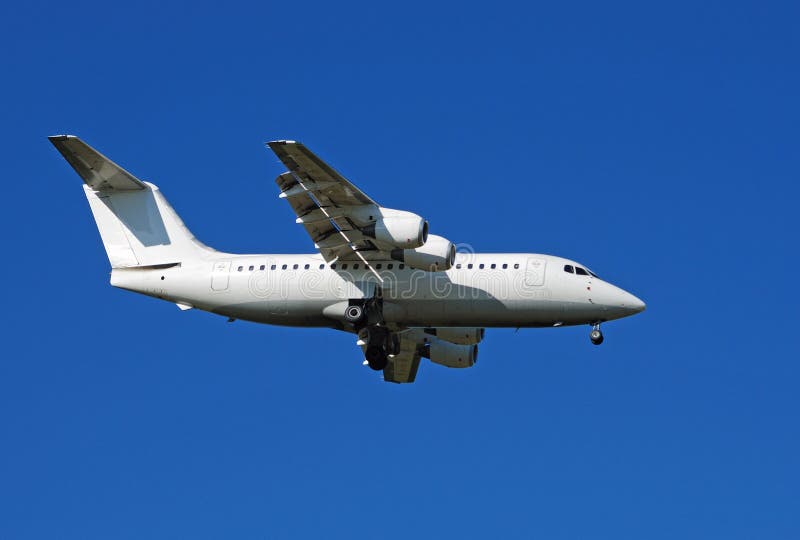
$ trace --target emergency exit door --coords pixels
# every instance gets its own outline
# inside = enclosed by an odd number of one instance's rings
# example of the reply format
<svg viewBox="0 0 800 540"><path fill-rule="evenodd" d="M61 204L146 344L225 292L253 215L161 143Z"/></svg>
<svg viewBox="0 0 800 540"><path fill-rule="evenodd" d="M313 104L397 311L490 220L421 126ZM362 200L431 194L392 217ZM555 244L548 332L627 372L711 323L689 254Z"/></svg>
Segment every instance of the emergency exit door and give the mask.
<svg viewBox="0 0 800 540"><path fill-rule="evenodd" d="M218 261L214 263L212 273L211 288L215 291L222 291L228 289L231 261Z"/></svg>

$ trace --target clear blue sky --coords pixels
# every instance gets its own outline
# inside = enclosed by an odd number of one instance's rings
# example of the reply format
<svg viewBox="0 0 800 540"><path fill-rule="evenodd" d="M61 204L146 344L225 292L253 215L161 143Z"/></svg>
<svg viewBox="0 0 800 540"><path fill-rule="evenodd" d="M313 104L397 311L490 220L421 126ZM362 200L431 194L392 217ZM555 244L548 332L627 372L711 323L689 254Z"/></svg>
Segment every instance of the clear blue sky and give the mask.
<svg viewBox="0 0 800 540"><path fill-rule="evenodd" d="M800 469L797 218L800 127L799 10L795 2L578 3L445 5L431 3L165 3L6 2L0 9L2 157L4 185L3 348L0 363L0 538L610 538L800 538ZM451 370L424 362L415 385L388 385L363 365L352 335L226 321L109 287L109 267L78 179L44 137L65 132L77 134L136 174L159 185L195 234L211 247L236 252L311 252L312 246L273 184L282 167L262 143L279 137L301 140L384 205L418 212L430 220L433 232L484 251L544 252L574 258L648 302L646 313L605 326L606 344L593 348L586 328L489 331L475 369Z"/></svg>

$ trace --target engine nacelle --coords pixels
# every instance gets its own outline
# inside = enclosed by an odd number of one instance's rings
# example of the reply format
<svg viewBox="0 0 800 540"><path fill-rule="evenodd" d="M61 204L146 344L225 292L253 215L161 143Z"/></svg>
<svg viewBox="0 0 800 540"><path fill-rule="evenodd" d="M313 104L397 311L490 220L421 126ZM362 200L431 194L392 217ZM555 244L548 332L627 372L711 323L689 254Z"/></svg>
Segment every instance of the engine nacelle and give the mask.
<svg viewBox="0 0 800 540"><path fill-rule="evenodd" d="M381 208L381 217L374 222L361 229L362 233L366 236L374 239L381 243L390 245L398 249L413 249L424 245L428 238L428 222L416 214L410 212Z"/></svg>
<svg viewBox="0 0 800 540"><path fill-rule="evenodd" d="M467 327L462 328L458 327L441 327L437 328L428 328L424 329L425 333L431 335L438 337L438 338L455 344L470 345L476 344L482 341L485 332L485 328Z"/></svg>
<svg viewBox="0 0 800 540"><path fill-rule="evenodd" d="M433 338L430 342L428 347L424 355L433 362L453 368L464 368L473 366L477 360L477 345L463 345L451 343L440 339Z"/></svg>
<svg viewBox="0 0 800 540"><path fill-rule="evenodd" d="M448 240L440 236L434 235L429 235L427 241L423 246L413 249L396 249L391 251L391 258L401 262L413 268L432 272L449 270L454 263L456 251L455 246Z"/></svg>

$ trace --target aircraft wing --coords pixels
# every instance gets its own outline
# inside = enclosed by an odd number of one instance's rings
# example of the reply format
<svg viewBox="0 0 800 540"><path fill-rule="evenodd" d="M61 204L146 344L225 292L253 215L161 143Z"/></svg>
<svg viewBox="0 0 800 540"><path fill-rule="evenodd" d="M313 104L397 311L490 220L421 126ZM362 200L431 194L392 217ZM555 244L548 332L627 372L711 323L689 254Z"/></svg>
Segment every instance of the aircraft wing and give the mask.
<svg viewBox="0 0 800 540"><path fill-rule="evenodd" d="M277 177L276 182L281 190L280 197L287 200L297 216L297 223L302 224L327 263L338 259L363 259L358 252L378 250L370 239L366 238L350 219L357 214L368 215L373 209L377 212L379 205L303 145L294 141L273 141L266 144L289 170Z"/></svg>
<svg viewBox="0 0 800 540"><path fill-rule="evenodd" d="M383 371L383 375L384 381L398 383L414 383L420 361L420 354L415 350L411 350L405 349L390 359L389 363Z"/></svg>
<svg viewBox="0 0 800 540"><path fill-rule="evenodd" d="M403 331L399 334L400 342L400 349L397 355L389 356L388 364L383 370L383 378L385 382L404 383L410 383L414 382L419 367L421 356L420 346L423 342L423 336L417 329ZM359 342L362 351L366 352L366 344Z"/></svg>

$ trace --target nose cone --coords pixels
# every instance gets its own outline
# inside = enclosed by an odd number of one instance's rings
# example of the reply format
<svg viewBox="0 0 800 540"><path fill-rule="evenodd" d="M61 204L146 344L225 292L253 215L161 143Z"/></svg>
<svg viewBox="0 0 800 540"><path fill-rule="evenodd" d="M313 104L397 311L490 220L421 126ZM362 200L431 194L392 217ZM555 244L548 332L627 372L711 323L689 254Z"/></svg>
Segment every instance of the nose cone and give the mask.
<svg viewBox="0 0 800 540"><path fill-rule="evenodd" d="M646 305L642 300L626 291L623 291L619 307L624 310L629 311L631 315L645 311Z"/></svg>
<svg viewBox="0 0 800 540"><path fill-rule="evenodd" d="M598 281L591 286L590 302L603 310L604 316L609 320L633 315L642 312L646 307L644 302L632 294L607 282Z"/></svg>

